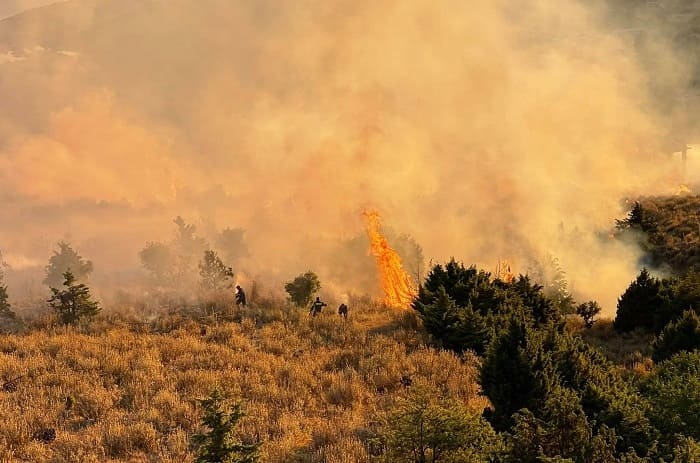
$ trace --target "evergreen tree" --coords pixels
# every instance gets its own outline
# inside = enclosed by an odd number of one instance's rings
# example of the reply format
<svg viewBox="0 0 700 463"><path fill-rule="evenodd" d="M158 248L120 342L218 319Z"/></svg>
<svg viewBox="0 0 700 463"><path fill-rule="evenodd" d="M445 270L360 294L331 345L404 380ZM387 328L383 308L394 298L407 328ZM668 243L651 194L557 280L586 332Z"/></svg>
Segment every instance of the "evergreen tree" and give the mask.
<svg viewBox="0 0 700 463"><path fill-rule="evenodd" d="M64 272L64 283L65 289L59 289L51 287L52 296L48 299L48 303L58 315L60 321L64 324L75 324L82 318L91 318L98 314L101 310L97 302L91 300L90 289L84 284L77 284L74 276L71 271Z"/></svg>
<svg viewBox="0 0 700 463"><path fill-rule="evenodd" d="M69 270L76 280L85 280L93 270L93 265L91 261L86 260L75 251L69 243L63 241L58 243L59 250L54 252L50 259L48 264L45 269L46 273L46 277L42 282L49 287L55 287L61 285L64 280L64 274Z"/></svg>
<svg viewBox="0 0 700 463"><path fill-rule="evenodd" d="M660 280L651 276L647 269L643 269L635 280L618 300L616 317L614 321L614 327L617 331L624 332L640 327L649 331L654 330L656 314L669 304L670 300L665 292Z"/></svg>
<svg viewBox="0 0 700 463"><path fill-rule="evenodd" d="M234 275L231 267L227 267L220 258L215 251L207 250L199 264L201 283L202 288L211 291L217 291L226 289L232 287L232 280Z"/></svg>
<svg viewBox="0 0 700 463"><path fill-rule="evenodd" d="M7 291L7 286L2 284L2 279L0 279L0 318L11 319L15 319L16 317L15 313L12 311L11 304L9 303Z"/></svg>
<svg viewBox="0 0 700 463"><path fill-rule="evenodd" d="M258 461L258 449L261 443L243 444L235 435L235 428L241 418L245 416L241 403L237 403L230 407L226 399L218 389L214 389L208 398L198 400L203 409L203 424L208 428L206 432L192 436L192 442L197 454L195 463L254 463Z"/></svg>
<svg viewBox="0 0 700 463"><path fill-rule="evenodd" d="M304 307L309 305L313 297L320 289L321 285L317 275L313 271L308 271L299 275L292 281L285 283L285 289L293 303L299 307Z"/></svg>
<svg viewBox="0 0 700 463"><path fill-rule="evenodd" d="M700 350L700 316L695 312L691 310L687 310L683 314L681 318L668 324L654 342L652 358L656 363L670 358L677 353L683 351L687 351Z"/></svg>

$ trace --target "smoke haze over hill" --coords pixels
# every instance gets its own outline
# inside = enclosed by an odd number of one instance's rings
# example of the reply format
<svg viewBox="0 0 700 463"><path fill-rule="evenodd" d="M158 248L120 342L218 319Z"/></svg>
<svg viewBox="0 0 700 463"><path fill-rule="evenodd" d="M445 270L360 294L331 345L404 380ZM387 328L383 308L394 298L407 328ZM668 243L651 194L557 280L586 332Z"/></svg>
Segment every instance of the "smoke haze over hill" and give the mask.
<svg viewBox="0 0 700 463"><path fill-rule="evenodd" d="M226 226L246 228L250 255L238 270L284 279L311 267L324 279L332 267L350 264L330 258L339 242L363 233L361 210L375 207L395 229L413 235L433 261L453 257L492 268L498 259L507 258L523 273L531 262L549 254L559 257L579 297L598 299L610 314L616 298L637 272L638 249L604 237L614 221L625 213L624 197L674 191L681 182L692 183L698 167L690 162L685 179L662 145L678 122L660 105L649 81L665 77L638 59L629 36L614 32L602 9L593 9L573 1L320 1L282 2L267 0L75 0L29 11L0 22L0 201L0 249L14 269L44 265L54 242L67 237L95 264L96 274L138 268L137 253L148 240L168 239L176 214L196 223L204 236ZM333 287L363 291L339 280ZM669 57L666 64L684 68ZM356 259L372 259L364 251Z"/></svg>

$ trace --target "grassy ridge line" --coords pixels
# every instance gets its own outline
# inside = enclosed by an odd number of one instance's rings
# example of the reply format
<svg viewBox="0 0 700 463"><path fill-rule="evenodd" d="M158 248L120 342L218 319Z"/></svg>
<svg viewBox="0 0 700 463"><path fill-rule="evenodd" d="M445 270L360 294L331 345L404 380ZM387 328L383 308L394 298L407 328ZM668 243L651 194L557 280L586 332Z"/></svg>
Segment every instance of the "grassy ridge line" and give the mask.
<svg viewBox="0 0 700 463"><path fill-rule="evenodd" d="M200 412L195 406L195 399L206 396L215 384L245 401L248 413L241 426L243 440L263 439L262 462L367 462L366 436L371 435L381 415L405 392L399 381L405 373L411 376L413 383L433 387L479 411L487 404L476 383L476 360L463 361L449 352L427 348L410 314L394 312L378 306L354 307L348 322L329 312L311 320L296 309L283 307L251 310L240 316L239 322L225 321L208 327L203 336L201 324L185 317L173 316L158 321L158 325L144 332L107 322L97 323L84 334L70 329L39 329L24 335L0 336L0 379L7 380L25 374L15 392L0 391L0 461L64 462L131 461L188 462L193 457L188 448L188 437L199 429ZM47 445L32 439L32 434L42 428L56 428L57 440Z"/></svg>

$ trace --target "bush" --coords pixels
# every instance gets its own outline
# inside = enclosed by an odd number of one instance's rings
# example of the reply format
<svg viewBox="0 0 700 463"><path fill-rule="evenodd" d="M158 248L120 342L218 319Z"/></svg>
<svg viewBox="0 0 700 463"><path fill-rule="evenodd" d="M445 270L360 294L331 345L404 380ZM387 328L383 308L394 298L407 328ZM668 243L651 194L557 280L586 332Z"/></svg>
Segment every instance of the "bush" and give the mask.
<svg viewBox="0 0 700 463"><path fill-rule="evenodd" d="M469 413L460 403L439 398L436 393L417 388L401 401L387 418L386 440L388 449L387 462L451 462L455 461L488 462L500 449L500 439L489 425L481 417Z"/></svg>
<svg viewBox="0 0 700 463"><path fill-rule="evenodd" d="M673 446L674 435L680 434L700 440L700 352L683 352L659 364L653 372L642 384L641 391L651 404L649 415L654 425L663 432L665 442L667 447Z"/></svg>
<svg viewBox="0 0 700 463"><path fill-rule="evenodd" d="M682 351L692 351L700 348L700 316L692 310L685 311L680 319L667 325L653 344L653 352L652 357L655 362L659 362L665 360Z"/></svg>
<svg viewBox="0 0 700 463"><path fill-rule="evenodd" d="M596 301L588 301L577 306L576 313L582 318L584 322L586 327L590 329L596 321L595 318L601 312L601 308Z"/></svg>
<svg viewBox="0 0 700 463"><path fill-rule="evenodd" d="M292 281L285 283L285 289L288 294L291 301L299 307L304 307L309 305L315 293L319 292L321 285L317 275L313 271L308 271L298 276Z"/></svg>

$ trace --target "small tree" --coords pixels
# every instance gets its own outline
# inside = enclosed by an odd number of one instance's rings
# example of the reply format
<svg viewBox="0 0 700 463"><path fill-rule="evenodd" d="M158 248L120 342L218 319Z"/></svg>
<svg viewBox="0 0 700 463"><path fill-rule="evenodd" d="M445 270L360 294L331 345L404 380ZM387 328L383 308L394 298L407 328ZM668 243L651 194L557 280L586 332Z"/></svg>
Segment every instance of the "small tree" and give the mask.
<svg viewBox="0 0 700 463"><path fill-rule="evenodd" d="M60 320L63 324L75 324L80 318L91 318L98 314L101 309L96 301L91 300L90 289L84 284L76 284L75 278L71 271L69 270L64 273L64 280L63 285L66 289L59 289L51 287L52 295L48 300L49 304L58 315Z"/></svg>
<svg viewBox="0 0 700 463"><path fill-rule="evenodd" d="M0 284L0 318L10 319L14 319L16 317L14 312L11 309L11 305L8 300L7 287L8 286Z"/></svg>
<svg viewBox="0 0 700 463"><path fill-rule="evenodd" d="M320 290L321 285L317 275L313 271L308 271L298 276L292 281L285 284L285 289L289 296L291 301L297 306L302 307L309 305L314 294Z"/></svg>
<svg viewBox="0 0 700 463"><path fill-rule="evenodd" d="M192 436L192 443L197 453L196 463L253 463L258 461L258 449L261 443L244 444L234 436L236 426L241 418L245 415L240 402L230 407L225 398L218 389L214 389L208 398L198 400L204 410L203 423L209 431Z"/></svg>
<svg viewBox="0 0 700 463"><path fill-rule="evenodd" d="M42 282L50 287L55 287L61 285L65 274L69 269L74 277L79 280L86 278L93 270L93 265L91 261L86 260L75 251L69 243L63 241L58 243L59 250L52 255L46 268L46 277Z"/></svg>
<svg viewBox="0 0 700 463"><path fill-rule="evenodd" d="M231 267L227 267L220 258L215 251L207 250L199 264L199 271L201 278L201 285L205 290L214 291L222 290L231 287L234 274Z"/></svg>
<svg viewBox="0 0 700 463"><path fill-rule="evenodd" d="M437 391L429 391L419 388L414 390L396 406L387 418L387 427L386 440L388 449L387 462L400 462L429 463L460 461L478 462L486 461L500 449L500 440L494 430L480 416L469 413L461 403L439 398Z"/></svg>
<svg viewBox="0 0 700 463"><path fill-rule="evenodd" d="M674 322L669 323L654 342L652 358L655 362L659 362L668 359L677 353L683 351L691 351L700 349L700 316L692 310L686 310L683 314L681 318Z"/></svg>
<svg viewBox="0 0 700 463"><path fill-rule="evenodd" d="M597 319L595 319L602 309L596 301L588 301L577 306L576 313L582 318L584 322L586 327L590 329Z"/></svg>
<svg viewBox="0 0 700 463"><path fill-rule="evenodd" d="M155 281L161 284L166 284L172 282L172 278L176 270L177 260L170 246L166 244L158 242L148 242L144 248L139 253L140 260L144 268L151 274Z"/></svg>
<svg viewBox="0 0 700 463"><path fill-rule="evenodd" d="M669 302L664 293L664 289L660 280L650 275L647 269L643 269L638 277L630 285L618 301L616 317L614 321L614 327L617 331L622 332L631 331L636 328L640 327L650 331L654 330L656 314L664 308Z"/></svg>

